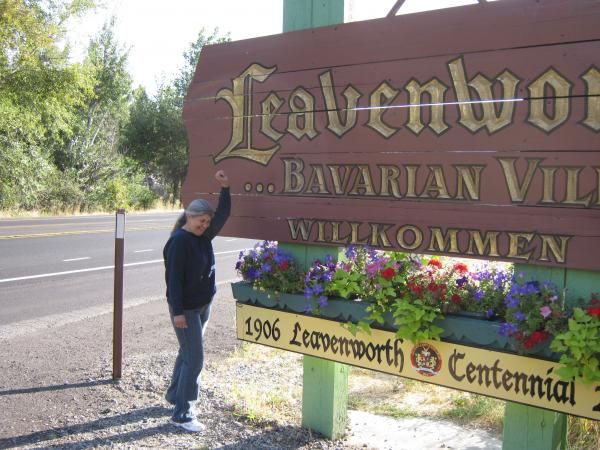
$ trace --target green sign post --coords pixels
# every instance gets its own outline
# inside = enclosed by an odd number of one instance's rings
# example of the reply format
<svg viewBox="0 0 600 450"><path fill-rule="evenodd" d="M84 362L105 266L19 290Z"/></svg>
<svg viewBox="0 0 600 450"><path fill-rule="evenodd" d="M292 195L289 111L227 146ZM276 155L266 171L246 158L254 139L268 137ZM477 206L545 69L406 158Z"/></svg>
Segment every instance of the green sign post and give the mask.
<svg viewBox="0 0 600 450"><path fill-rule="evenodd" d="M303 365L302 426L318 432L335 440L344 435L347 420L348 379L349 369L347 365L305 355ZM283 31L287 32L340 23L344 22L344 0L284 0L283 19ZM315 259L332 253L332 248L308 245L282 244L281 248L293 254L302 266L307 268Z"/></svg>
<svg viewBox="0 0 600 450"><path fill-rule="evenodd" d="M334 439L344 435L347 418L348 376L349 369L346 365L309 356L304 356L304 365L302 425ZM515 403L507 402L505 413L503 444L503 449L553 449L566 448L566 415ZM344 20L344 0L284 0L283 31L287 32L340 23ZM514 270L539 279L548 279L568 290L575 299L580 292L583 297L600 289L600 273L580 270L542 267L520 264ZM280 246L294 255L305 268L316 258L331 253L331 247L322 247L311 245L284 244Z"/></svg>

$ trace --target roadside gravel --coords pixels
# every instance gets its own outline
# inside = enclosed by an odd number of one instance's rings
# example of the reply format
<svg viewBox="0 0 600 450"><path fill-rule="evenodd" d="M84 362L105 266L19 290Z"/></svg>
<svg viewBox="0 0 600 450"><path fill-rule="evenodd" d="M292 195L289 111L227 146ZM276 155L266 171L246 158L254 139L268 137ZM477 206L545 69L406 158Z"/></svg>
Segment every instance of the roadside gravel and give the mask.
<svg viewBox="0 0 600 450"><path fill-rule="evenodd" d="M300 427L296 420L286 423L267 421L250 422L241 418L228 398L232 384L240 385L241 380L266 376L263 383L276 383L278 378L288 377L289 366L271 366L267 372L262 365L242 364L232 366L223 364L238 345L234 331L234 305L227 286L222 286L215 303L206 341L207 361L199 406L199 418L208 427L203 434L190 434L168 423L170 410L162 395L167 385L176 350L176 343L163 301L152 301L125 310L123 375L120 382L112 382L112 316L108 314L8 339L2 339L0 354L2 365L0 376L0 448L53 449L123 448L128 449L163 448L277 449L282 448L314 449L357 448L342 441L329 441L313 435ZM226 374L218 367L226 367Z"/></svg>
<svg viewBox="0 0 600 450"><path fill-rule="evenodd" d="M235 337L235 304L228 285L220 288L214 303L206 338L206 362L198 406L199 418L208 428L201 434L188 433L169 424L170 408L163 398L177 350L176 340L170 324L165 300L135 299L125 311L123 370L121 382L112 382L112 314L105 314L94 317L82 317L69 323L23 333L0 333L0 449L175 449L179 448L244 450L281 449L420 449L443 448L466 449L501 449L499 438L486 431L459 427L446 421L423 419L396 420L358 411L349 411L348 434L342 439L331 442L300 427L302 370L301 356L260 346L242 347Z"/></svg>

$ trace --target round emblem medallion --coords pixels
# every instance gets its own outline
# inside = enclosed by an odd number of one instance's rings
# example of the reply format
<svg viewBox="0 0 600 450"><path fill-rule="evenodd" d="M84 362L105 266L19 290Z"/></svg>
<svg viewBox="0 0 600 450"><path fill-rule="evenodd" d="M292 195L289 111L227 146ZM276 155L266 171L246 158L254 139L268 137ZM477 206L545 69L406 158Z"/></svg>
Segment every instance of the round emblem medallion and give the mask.
<svg viewBox="0 0 600 450"><path fill-rule="evenodd" d="M426 376L434 376L440 371L442 364L442 360L440 354L436 348L429 344L423 343L419 343L412 348L411 355L411 363L414 369L420 374Z"/></svg>

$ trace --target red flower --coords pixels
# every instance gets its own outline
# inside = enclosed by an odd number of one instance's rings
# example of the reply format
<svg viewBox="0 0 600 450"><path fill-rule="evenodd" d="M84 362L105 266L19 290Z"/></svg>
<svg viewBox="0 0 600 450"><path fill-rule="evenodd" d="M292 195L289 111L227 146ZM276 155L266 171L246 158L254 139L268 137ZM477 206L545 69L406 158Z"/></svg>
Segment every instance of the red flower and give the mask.
<svg viewBox="0 0 600 450"><path fill-rule="evenodd" d="M461 262L459 262L454 264L453 269L460 273L461 274L468 272L468 266L465 264Z"/></svg>
<svg viewBox="0 0 600 450"><path fill-rule="evenodd" d="M428 263L428 265L433 266L438 268L442 268L442 262L436 259L431 259Z"/></svg>
<svg viewBox="0 0 600 450"><path fill-rule="evenodd" d="M286 259L279 264L280 269L285 270L287 270L289 267L289 263Z"/></svg>
<svg viewBox="0 0 600 450"><path fill-rule="evenodd" d="M525 348L530 349L532 348L539 343L545 340L550 336L548 332L544 331L534 331L531 335L531 336L526 339L523 344Z"/></svg>
<svg viewBox="0 0 600 450"><path fill-rule="evenodd" d="M382 273L383 278L387 280L391 280L395 275L395 270L392 268L386 268Z"/></svg>
<svg viewBox="0 0 600 450"><path fill-rule="evenodd" d="M453 294L451 298L451 301L455 304L457 305L460 304L461 300L461 297L457 294Z"/></svg>
<svg viewBox="0 0 600 450"><path fill-rule="evenodd" d="M598 317L596 318L600 318L600 306L596 307L589 307L587 310L588 315Z"/></svg>

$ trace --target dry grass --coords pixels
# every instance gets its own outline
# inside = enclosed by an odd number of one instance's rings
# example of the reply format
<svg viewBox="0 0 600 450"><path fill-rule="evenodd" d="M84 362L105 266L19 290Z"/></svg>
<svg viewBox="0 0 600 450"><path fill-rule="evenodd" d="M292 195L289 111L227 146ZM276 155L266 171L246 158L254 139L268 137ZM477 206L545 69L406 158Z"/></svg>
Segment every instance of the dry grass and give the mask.
<svg viewBox="0 0 600 450"><path fill-rule="evenodd" d="M348 408L397 418L410 417L444 418L461 425L485 429L500 434L503 426L504 402L500 400L354 367L350 370ZM229 379L232 387L228 400L235 405L237 415L256 422L301 423L302 373L302 355L258 345L244 343L232 357L209 368L210 376L217 384ZM600 423L591 420L569 417L568 449L573 450L600 449Z"/></svg>
<svg viewBox="0 0 600 450"><path fill-rule="evenodd" d="M388 415L394 417L409 417L446 418L458 423L491 430L501 433L504 405L502 401L421 382L375 372L363 369L353 368L349 380L349 407L378 414Z"/></svg>

